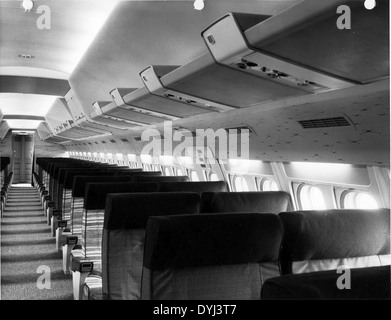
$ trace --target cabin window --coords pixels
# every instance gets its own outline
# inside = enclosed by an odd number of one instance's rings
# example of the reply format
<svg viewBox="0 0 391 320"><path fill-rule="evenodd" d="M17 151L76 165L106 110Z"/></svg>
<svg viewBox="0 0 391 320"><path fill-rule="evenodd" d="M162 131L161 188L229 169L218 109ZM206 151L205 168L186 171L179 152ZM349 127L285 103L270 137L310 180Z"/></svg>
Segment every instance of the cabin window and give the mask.
<svg viewBox="0 0 391 320"><path fill-rule="evenodd" d="M191 181L195 182L199 181L199 178L197 173L196 172L196 171L191 170L190 175L190 177Z"/></svg>
<svg viewBox="0 0 391 320"><path fill-rule="evenodd" d="M116 157L117 161L123 161L124 159L124 158L123 154L119 153L116 153Z"/></svg>
<svg viewBox="0 0 391 320"><path fill-rule="evenodd" d="M347 191L342 194L342 198L341 205L342 203L344 209L378 209L379 207L377 203L377 202L373 196L366 192L354 191Z"/></svg>
<svg viewBox="0 0 391 320"><path fill-rule="evenodd" d="M301 210L325 210L326 206L324 198L322 192L318 187L309 185L301 185L298 190L299 200L301 208Z"/></svg>
<svg viewBox="0 0 391 320"><path fill-rule="evenodd" d="M162 169L160 165L151 165L153 171L162 171Z"/></svg>
<svg viewBox="0 0 391 320"><path fill-rule="evenodd" d="M169 167L165 167L164 170L164 175L167 176L172 176L172 169Z"/></svg>
<svg viewBox="0 0 391 320"><path fill-rule="evenodd" d="M209 181L218 181L220 180L218 176L215 172L210 172L209 177Z"/></svg>
<svg viewBox="0 0 391 320"><path fill-rule="evenodd" d="M258 186L258 190L263 191L278 191L280 190L277 184L274 180L270 179L263 179L259 181Z"/></svg>
<svg viewBox="0 0 391 320"><path fill-rule="evenodd" d="M184 174L181 168L177 168L176 171L176 175L179 176L184 176Z"/></svg>
<svg viewBox="0 0 391 320"><path fill-rule="evenodd" d="M249 190L247 182L244 177L239 176L235 176L233 180L234 184L235 191L240 192L245 191L249 191Z"/></svg>

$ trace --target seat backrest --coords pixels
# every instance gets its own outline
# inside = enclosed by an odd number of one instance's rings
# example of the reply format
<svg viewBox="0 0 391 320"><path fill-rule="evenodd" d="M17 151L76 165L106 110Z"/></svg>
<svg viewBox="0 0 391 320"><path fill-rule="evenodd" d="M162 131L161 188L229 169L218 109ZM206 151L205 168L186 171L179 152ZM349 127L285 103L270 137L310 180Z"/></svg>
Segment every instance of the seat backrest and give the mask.
<svg viewBox="0 0 391 320"><path fill-rule="evenodd" d="M207 192L229 192L228 184L224 181L219 181L207 182L201 181L203 182L159 182L159 192L196 192L200 193Z"/></svg>
<svg viewBox="0 0 391 320"><path fill-rule="evenodd" d="M89 175L77 175L73 177L73 184L71 189L64 189L63 194L63 211L62 213L63 219L71 221L70 227L71 231L76 235L80 235L81 230L81 226L82 216L84 205L84 198L86 189L86 185L90 182L131 182L131 177L127 175L128 171L112 173L103 172L94 172Z"/></svg>
<svg viewBox="0 0 391 320"><path fill-rule="evenodd" d="M287 210L290 202L290 196L288 193L281 191L272 191L270 192L216 192L214 193L206 192L202 194L202 212L205 213L232 212L248 212L269 213L273 213L277 214Z"/></svg>
<svg viewBox="0 0 391 320"><path fill-rule="evenodd" d="M189 177L187 176L160 176L142 175L135 175L133 181L136 182L184 182L189 181Z"/></svg>
<svg viewBox="0 0 391 320"><path fill-rule="evenodd" d="M111 194L107 195L102 242L102 280L103 294L109 299L129 300L140 299L141 278L144 250L145 232L146 225L149 217L154 216L184 214L197 214L200 210L200 195L197 193L149 193L127 194Z"/></svg>
<svg viewBox="0 0 391 320"><path fill-rule="evenodd" d="M238 213L209 214L183 216L150 217L147 225L145 250L142 279L142 299L153 300L259 300L260 291L263 283L266 279L280 275L278 259L283 235L283 228L278 216L274 214Z"/></svg>
<svg viewBox="0 0 391 320"><path fill-rule="evenodd" d="M281 254L281 262L283 274L312 272L326 270L334 270L340 267L355 268L389 265L391 261L390 250L390 209L366 210L345 210L302 211L290 212L283 212L279 214L284 226L284 239Z"/></svg>
<svg viewBox="0 0 391 320"><path fill-rule="evenodd" d="M102 183L102 185L107 184L118 182L131 182L132 176L125 174L128 172L123 172L121 171L119 175L118 173L111 175L107 175L105 172L103 175L99 175L81 176L75 176L73 180L72 193L72 197L80 197L84 198L86 194L86 190L87 184L94 183Z"/></svg>
<svg viewBox="0 0 391 320"><path fill-rule="evenodd" d="M103 225L106 201L106 196L110 193L150 193L158 191L158 186L154 183L113 182L105 183L97 182L99 183L88 183L85 188L84 207L80 220L80 229L81 227L80 241L78 241L82 248L82 252L86 258L94 263L94 273L101 273L101 249ZM74 217L74 223L78 222L77 217Z"/></svg>
<svg viewBox="0 0 391 320"><path fill-rule="evenodd" d="M286 275L269 279L263 285L261 291L261 300L312 300L316 299L323 300L356 300L360 299L369 300L390 300L390 280L391 271L390 266L381 266L379 267L372 267L352 269L347 273L340 272L338 273L334 270L295 274Z"/></svg>

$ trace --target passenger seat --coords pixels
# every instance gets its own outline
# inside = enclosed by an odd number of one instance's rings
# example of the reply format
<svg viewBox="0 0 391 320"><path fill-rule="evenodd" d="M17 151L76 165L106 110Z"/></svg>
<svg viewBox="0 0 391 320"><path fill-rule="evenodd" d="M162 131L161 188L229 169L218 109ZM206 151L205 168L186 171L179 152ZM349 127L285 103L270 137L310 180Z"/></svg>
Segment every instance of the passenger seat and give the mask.
<svg viewBox="0 0 391 320"><path fill-rule="evenodd" d="M141 299L147 300L259 300L261 288L265 280L279 276L280 272L278 258L283 235L283 228L280 220L276 214L237 213L221 213L215 214L151 217L147 223L145 250L142 278Z"/></svg>

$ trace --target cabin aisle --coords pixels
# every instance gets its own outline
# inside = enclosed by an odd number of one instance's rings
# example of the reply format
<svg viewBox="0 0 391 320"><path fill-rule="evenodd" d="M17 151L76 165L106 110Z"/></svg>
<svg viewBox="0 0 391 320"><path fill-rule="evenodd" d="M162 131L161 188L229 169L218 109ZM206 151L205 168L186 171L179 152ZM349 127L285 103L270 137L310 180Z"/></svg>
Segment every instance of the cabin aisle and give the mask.
<svg viewBox="0 0 391 320"><path fill-rule="evenodd" d="M72 278L63 274L62 268L62 254L55 249L55 238L50 235L50 226L48 226L39 201L39 195L36 189L26 184L12 185L1 222L1 300L72 300Z"/></svg>

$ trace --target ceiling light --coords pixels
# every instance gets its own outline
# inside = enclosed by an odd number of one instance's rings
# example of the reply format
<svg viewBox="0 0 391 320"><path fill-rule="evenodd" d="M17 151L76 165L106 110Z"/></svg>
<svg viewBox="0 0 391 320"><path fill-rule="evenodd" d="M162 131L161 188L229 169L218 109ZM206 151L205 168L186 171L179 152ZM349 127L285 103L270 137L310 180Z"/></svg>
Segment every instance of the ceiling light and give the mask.
<svg viewBox="0 0 391 320"><path fill-rule="evenodd" d="M40 124L43 121L38 120L34 120L16 119L18 120L12 119L14 120L6 120L6 121L11 129L26 129L33 130L37 128Z"/></svg>
<svg viewBox="0 0 391 320"><path fill-rule="evenodd" d="M202 0L195 0L194 5L194 9L197 10L202 10L204 7L204 1Z"/></svg>
<svg viewBox="0 0 391 320"><path fill-rule="evenodd" d="M33 1L31 0L23 0L22 5L22 6L25 10L25 12L30 12L34 5Z"/></svg>

